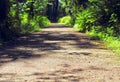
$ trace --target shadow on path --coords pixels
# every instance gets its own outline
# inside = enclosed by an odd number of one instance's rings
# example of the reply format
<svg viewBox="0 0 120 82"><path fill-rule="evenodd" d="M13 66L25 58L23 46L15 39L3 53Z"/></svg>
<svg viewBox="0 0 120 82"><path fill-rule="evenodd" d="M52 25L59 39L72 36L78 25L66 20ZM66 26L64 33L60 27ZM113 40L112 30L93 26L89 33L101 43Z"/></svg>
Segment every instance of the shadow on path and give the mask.
<svg viewBox="0 0 120 82"><path fill-rule="evenodd" d="M1 66L2 64L18 60L19 59L23 59L36 58L40 58L46 55L40 53L43 52L48 52L48 53L55 50L70 50L72 49L68 49L64 47L64 45L67 46L72 46L76 48L77 50L82 49L94 49L92 48L96 49L99 47L92 43L91 44L90 38L84 34L72 31L70 30L73 28L68 28L67 26L55 24L53 25L52 25L47 28L41 32L34 33L30 35L21 37L16 40L8 42L8 43L0 47L0 62ZM88 55L92 53L83 52L83 53L80 54Z"/></svg>

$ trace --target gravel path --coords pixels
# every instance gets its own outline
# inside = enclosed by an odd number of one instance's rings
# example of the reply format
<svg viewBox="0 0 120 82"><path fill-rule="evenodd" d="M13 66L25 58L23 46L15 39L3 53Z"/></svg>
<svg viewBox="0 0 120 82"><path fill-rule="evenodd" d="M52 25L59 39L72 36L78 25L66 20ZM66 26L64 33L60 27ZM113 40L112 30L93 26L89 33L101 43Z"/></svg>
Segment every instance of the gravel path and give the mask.
<svg viewBox="0 0 120 82"><path fill-rule="evenodd" d="M77 32L76 32L71 28L67 27L67 26L54 23L47 28L44 28L42 32L37 32L30 35L19 38L17 40L8 42L7 44L1 47L0 48L0 82L120 82L120 58L115 56L115 54L111 51L107 49L103 42L99 41L91 40L91 38L85 34Z"/></svg>

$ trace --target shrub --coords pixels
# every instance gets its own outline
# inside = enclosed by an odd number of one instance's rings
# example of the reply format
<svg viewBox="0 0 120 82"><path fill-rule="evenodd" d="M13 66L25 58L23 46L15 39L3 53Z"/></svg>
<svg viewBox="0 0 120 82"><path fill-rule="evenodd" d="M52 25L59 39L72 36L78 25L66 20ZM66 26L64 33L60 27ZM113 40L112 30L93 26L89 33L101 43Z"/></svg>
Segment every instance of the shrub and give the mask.
<svg viewBox="0 0 120 82"><path fill-rule="evenodd" d="M114 37L110 36L112 37L108 37L105 39L104 40L110 49L111 49L119 55L120 55L120 43L119 45L120 41L120 37L118 40L118 37Z"/></svg>
<svg viewBox="0 0 120 82"><path fill-rule="evenodd" d="M47 17L43 16L38 18L39 24L41 27L45 27L49 25L50 25L51 22L50 21Z"/></svg>
<svg viewBox="0 0 120 82"><path fill-rule="evenodd" d="M57 21L60 23L65 24L69 26L71 26L71 22L72 20L70 16L65 16L61 18Z"/></svg>

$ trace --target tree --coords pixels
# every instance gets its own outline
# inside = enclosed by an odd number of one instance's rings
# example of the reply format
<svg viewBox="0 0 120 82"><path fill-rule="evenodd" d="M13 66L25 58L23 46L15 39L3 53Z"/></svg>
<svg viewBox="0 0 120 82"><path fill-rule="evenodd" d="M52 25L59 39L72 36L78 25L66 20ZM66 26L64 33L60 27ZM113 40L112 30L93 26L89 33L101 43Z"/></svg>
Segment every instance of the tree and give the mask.
<svg viewBox="0 0 120 82"><path fill-rule="evenodd" d="M9 6L9 0L0 0L0 13L1 11L0 16L0 38L4 39L2 40L6 40L11 39L7 37L10 37L9 33L11 32L9 28L8 18Z"/></svg>
<svg viewBox="0 0 120 82"><path fill-rule="evenodd" d="M41 0L0 0L0 13L1 11L0 16L0 39L7 40L11 39L13 36L17 36L22 34L29 33L40 30L42 26L43 27L46 26L49 22L49 20L44 16L46 15L42 13L44 12L45 14L46 5L47 7L48 0L43 0L45 1Z"/></svg>
<svg viewBox="0 0 120 82"><path fill-rule="evenodd" d="M49 0L49 2L47 6L47 14L48 18L52 21L56 21L57 20L58 12L58 4L59 4L58 0Z"/></svg>

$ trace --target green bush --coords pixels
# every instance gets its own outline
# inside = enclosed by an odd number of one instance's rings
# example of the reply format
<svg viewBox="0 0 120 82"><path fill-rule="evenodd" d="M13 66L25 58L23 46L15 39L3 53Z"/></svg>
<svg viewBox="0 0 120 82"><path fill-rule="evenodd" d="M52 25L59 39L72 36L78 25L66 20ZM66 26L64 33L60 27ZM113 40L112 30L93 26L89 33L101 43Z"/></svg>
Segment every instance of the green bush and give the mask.
<svg viewBox="0 0 120 82"><path fill-rule="evenodd" d="M97 13L99 13L99 11L100 11L98 7L94 6L90 6L90 7L80 12L79 12L74 16L76 16L75 25L74 23L74 28L78 30L79 31L87 32L85 31L89 30L87 31L91 30L94 25L97 21L99 17L98 15L97 17Z"/></svg>
<svg viewBox="0 0 120 82"><path fill-rule="evenodd" d="M73 28L77 31L82 31L83 29L81 24L74 24Z"/></svg>
<svg viewBox="0 0 120 82"><path fill-rule="evenodd" d="M27 15L23 16L23 19L21 21L21 28L22 26L21 32L22 34L35 32L38 31L40 31L42 27L45 27L49 25L50 23L50 21L46 18L48 17L40 16L36 16L32 19L30 21Z"/></svg>
<svg viewBox="0 0 120 82"><path fill-rule="evenodd" d="M44 1L40 0L34 1L34 2L33 4L31 0L23 1L17 1L11 0L7 3L9 3L9 7L8 8L9 12L7 14L8 18L7 16L7 20L6 20L9 25L9 27L10 31L14 32L14 33L19 35L22 34L31 33L36 31L40 31L42 27L45 27L49 25L50 23L50 22L47 17L43 16L44 14L45 16L45 12L42 10L46 9L48 1L46 0ZM37 3L40 2L41 2L41 4ZM45 5L44 3L45 1Z"/></svg>
<svg viewBox="0 0 120 82"><path fill-rule="evenodd" d="M110 36L110 35L103 32L97 32L94 30L90 31L87 31L87 34L91 36L91 39L95 40L99 40L100 39L104 41L111 50L112 50L119 55L120 55L120 43L119 45L120 41L120 37L116 37Z"/></svg>
<svg viewBox="0 0 120 82"><path fill-rule="evenodd" d="M51 22L50 21L47 17L43 16L38 18L40 26L42 27L46 27L46 26L50 25Z"/></svg>
<svg viewBox="0 0 120 82"><path fill-rule="evenodd" d="M47 17L43 16L35 16L32 18L30 17L28 13L24 12L25 13L19 14L19 21L18 19L12 20L14 19L9 19L13 21L9 22L13 25L10 26L12 26L12 30L17 33L20 34L22 34L31 33L36 31L40 31L42 27L45 27L49 25L50 23L49 19Z"/></svg>
<svg viewBox="0 0 120 82"><path fill-rule="evenodd" d="M70 16L65 16L61 18L58 20L58 23L67 24L65 25L71 26L71 22L72 20Z"/></svg>
<svg viewBox="0 0 120 82"><path fill-rule="evenodd" d="M108 37L105 39L104 40L110 49L111 49L119 55L120 55L120 37L118 40L118 37L114 37L110 36L112 37Z"/></svg>

